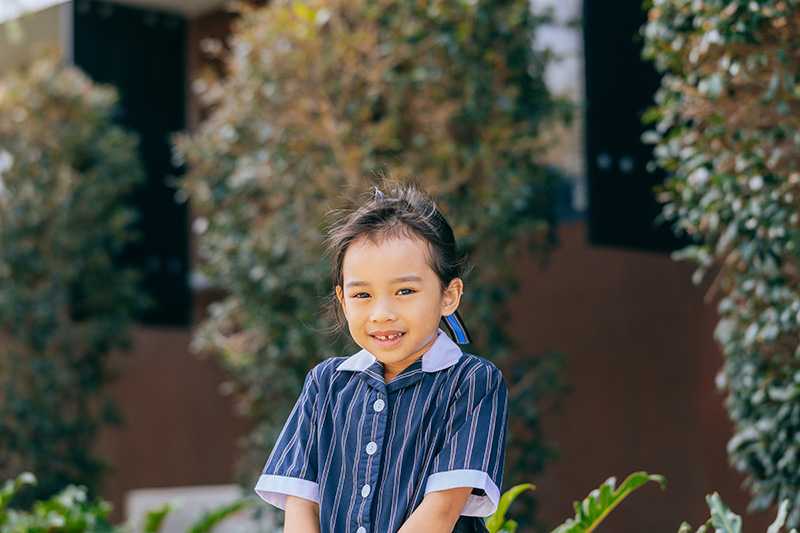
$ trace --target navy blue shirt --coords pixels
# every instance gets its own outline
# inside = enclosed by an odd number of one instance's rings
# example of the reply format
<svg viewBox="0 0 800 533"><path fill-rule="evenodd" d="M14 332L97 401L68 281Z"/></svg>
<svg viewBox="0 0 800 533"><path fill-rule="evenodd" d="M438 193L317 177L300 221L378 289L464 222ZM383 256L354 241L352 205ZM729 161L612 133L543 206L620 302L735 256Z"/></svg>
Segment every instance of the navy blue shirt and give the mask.
<svg viewBox="0 0 800 533"><path fill-rule="evenodd" d="M325 359L308 372L300 395L270 454L255 489L262 499L284 510L287 494L308 499L320 504L320 533L396 533L428 492L459 487L474 488L460 515L485 517L495 512L500 496L505 455L508 389L500 370L485 358L466 353L439 328L437 339L425 354L386 384L383 364L365 349L350 356Z"/></svg>

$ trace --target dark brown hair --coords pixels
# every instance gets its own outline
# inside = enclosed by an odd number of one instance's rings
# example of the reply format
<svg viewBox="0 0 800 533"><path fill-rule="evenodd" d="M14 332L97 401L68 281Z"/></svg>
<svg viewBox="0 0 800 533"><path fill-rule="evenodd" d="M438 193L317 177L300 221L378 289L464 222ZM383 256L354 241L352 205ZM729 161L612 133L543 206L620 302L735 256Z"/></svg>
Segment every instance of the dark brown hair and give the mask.
<svg viewBox="0 0 800 533"><path fill-rule="evenodd" d="M348 247L355 241L363 237L377 244L389 238L402 237L418 237L427 243L427 262L439 279L443 292L455 277L462 277L472 269L467 267L467 257L457 246L452 229L439 210L435 201L422 187L411 181L401 182L385 179L378 185L373 185L371 189L362 194L352 206L332 212L338 216L327 229L325 243L326 252L332 261L332 292L326 300L327 313L334 321L334 333L341 333L346 327L346 321L336 296L335 287L343 285L343 262Z"/></svg>

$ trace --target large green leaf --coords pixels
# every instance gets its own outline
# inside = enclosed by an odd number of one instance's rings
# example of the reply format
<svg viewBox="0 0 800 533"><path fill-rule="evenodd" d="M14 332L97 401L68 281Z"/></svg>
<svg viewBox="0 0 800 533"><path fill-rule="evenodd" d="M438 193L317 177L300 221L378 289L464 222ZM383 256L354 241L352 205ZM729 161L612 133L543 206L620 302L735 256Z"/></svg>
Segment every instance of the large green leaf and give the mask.
<svg viewBox="0 0 800 533"><path fill-rule="evenodd" d="M486 526L490 533L496 533L502 530L512 533L516 530L516 523L512 521L505 521L505 515L510 505L518 495L527 490L535 490L535 486L531 482L514 486L502 495L496 511L486 519Z"/></svg>
<svg viewBox="0 0 800 533"><path fill-rule="evenodd" d="M632 492L649 481L658 482L664 490L667 481L663 476L647 474L646 472L635 472L627 477L619 488L615 488L616 479L612 477L605 481L599 488L594 490L581 502L575 502L574 506L576 513L575 517L568 520L555 529L553 533L588 533L594 530L619 503Z"/></svg>

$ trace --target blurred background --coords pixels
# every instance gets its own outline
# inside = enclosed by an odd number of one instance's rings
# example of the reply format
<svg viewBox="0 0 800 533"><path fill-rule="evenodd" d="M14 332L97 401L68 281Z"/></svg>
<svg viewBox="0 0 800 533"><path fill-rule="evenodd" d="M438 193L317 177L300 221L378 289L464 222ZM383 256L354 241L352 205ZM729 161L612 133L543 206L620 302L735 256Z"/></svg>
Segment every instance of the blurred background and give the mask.
<svg viewBox="0 0 800 533"><path fill-rule="evenodd" d="M705 497L715 491L743 518L747 530L766 529L780 498L797 502L794 291L773 297L785 312L780 332L751 331L749 344L731 346L759 321L735 275L794 290L796 278L730 261L729 247L770 245L770 239L796 239L795 199L772 200L786 209L769 215L789 229L785 233L758 233L763 219L717 247L725 228L739 223L725 208L763 188L784 194L796 185L792 167L768 167L771 147L761 152L762 170L709 168L708 176L746 175L750 189L725 188L724 179L690 174L725 159L702 121L735 130L722 116L682 113L690 101L671 98L681 84L697 87L708 70L693 79L689 67L719 67L735 79L731 64L744 50L734 22L747 23L746 32L776 36L796 22L793 2L655 2L578 0L241 2L233 6L217 0L0 0L0 472L5 480L30 470L38 478L16 504L47 498L72 482L110 503L112 523L140 520L145 509L180 498L194 515L209 506L249 495L308 369L324 357L356 351L348 339L319 335L327 319L319 313L329 289L326 262L319 259L324 213L376 180L376 172L415 177L440 199L477 268L467 281L463 314L476 343L467 348L498 363L511 386L513 423L504 488L532 481L536 491L520 495L508 513L520 523L518 531L549 531L575 512L572 506L612 475L618 483L636 470L664 476L667 490L646 485L605 519L606 532L676 531L682 521L703 524L710 512ZM280 519L263 503L252 506L267 514L228 523L229 530L277 530ZM747 356L750 381L736 389L737 368L724 365ZM759 389L787 386L764 402L740 400ZM757 63L797 82L794 67ZM771 255L779 265L794 263L792 248ZM681 124L691 151L667 135ZM784 103L793 118L797 91L786 89ZM691 61L689 44L705 45L707 56ZM713 183L735 196L707 197ZM792 60L793 44L770 43ZM785 160L797 152L796 144L781 145ZM755 495L761 508L744 512ZM720 337L720 327L743 333Z"/></svg>

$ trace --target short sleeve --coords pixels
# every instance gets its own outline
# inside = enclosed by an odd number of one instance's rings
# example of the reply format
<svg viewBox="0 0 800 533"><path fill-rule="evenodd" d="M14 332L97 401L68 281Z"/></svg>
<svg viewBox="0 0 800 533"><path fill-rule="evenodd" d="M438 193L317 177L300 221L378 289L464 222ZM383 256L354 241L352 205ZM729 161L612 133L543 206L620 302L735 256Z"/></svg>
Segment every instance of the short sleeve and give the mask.
<svg viewBox="0 0 800 533"><path fill-rule="evenodd" d="M304 498L319 503L319 485L317 481L317 401L318 383L315 373L319 365L307 373L301 393L289 415L267 460L254 490L263 500L285 511L286 496L290 495Z"/></svg>
<svg viewBox="0 0 800 533"><path fill-rule="evenodd" d="M508 388L500 371L490 363L486 362L468 375L459 387L459 392L447 418L445 429L445 440L442 448L434 458L431 472L426 483L425 493L459 487L473 487L472 491L460 515L484 517L491 515L496 510L500 497L502 482L506 440Z"/></svg>

